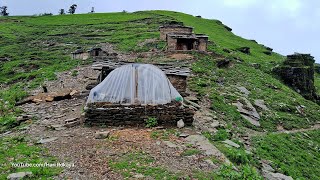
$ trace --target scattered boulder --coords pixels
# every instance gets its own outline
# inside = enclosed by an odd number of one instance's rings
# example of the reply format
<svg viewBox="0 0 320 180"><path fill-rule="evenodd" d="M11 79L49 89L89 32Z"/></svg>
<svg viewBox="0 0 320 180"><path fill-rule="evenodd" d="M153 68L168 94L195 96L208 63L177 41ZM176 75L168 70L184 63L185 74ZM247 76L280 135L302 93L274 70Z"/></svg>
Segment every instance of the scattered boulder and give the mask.
<svg viewBox="0 0 320 180"><path fill-rule="evenodd" d="M47 127L49 129L59 131L64 130L67 128L63 125L59 124L54 124Z"/></svg>
<svg viewBox="0 0 320 180"><path fill-rule="evenodd" d="M176 148L179 147L175 144L169 141L163 141L165 145L169 147L170 148Z"/></svg>
<svg viewBox="0 0 320 180"><path fill-rule="evenodd" d="M17 106L28 103L35 103L46 102L59 101L67 99L71 99L72 97L76 92L69 89L62 89L62 90L58 92L44 93L40 93L37 95L28 97L21 101L16 103Z"/></svg>
<svg viewBox="0 0 320 180"><path fill-rule="evenodd" d="M5 62L10 61L10 58L6 57L0 57L0 62Z"/></svg>
<svg viewBox="0 0 320 180"><path fill-rule="evenodd" d="M194 17L201 18L203 17L199 15L198 15Z"/></svg>
<svg viewBox="0 0 320 180"><path fill-rule="evenodd" d="M231 50L227 49L228 48L223 48L223 51L227 53L231 53Z"/></svg>
<svg viewBox="0 0 320 180"><path fill-rule="evenodd" d="M179 137L184 138L188 137L189 135L190 134L182 133L179 135Z"/></svg>
<svg viewBox="0 0 320 180"><path fill-rule="evenodd" d="M21 123L29 120L33 118L33 116L31 115L22 115L18 117L17 116L16 121L19 123L17 124L21 124Z"/></svg>
<svg viewBox="0 0 320 180"><path fill-rule="evenodd" d="M134 178L139 179L145 179L145 176L142 174L136 174L132 177Z"/></svg>
<svg viewBox="0 0 320 180"><path fill-rule="evenodd" d="M81 123L79 118L73 118L65 120L65 125L64 126L69 128L79 125Z"/></svg>
<svg viewBox="0 0 320 180"><path fill-rule="evenodd" d="M239 111L243 118L244 118L249 121L249 122L255 126L259 127L260 126L259 119L260 121L260 116L259 114L249 101L245 98L241 98L237 103L233 103L234 106L236 106L238 111Z"/></svg>
<svg viewBox="0 0 320 180"><path fill-rule="evenodd" d="M264 177L268 180L293 180L293 178L289 176L287 176L283 174L279 173L275 173L267 171L262 171L262 173L263 177Z"/></svg>
<svg viewBox="0 0 320 180"><path fill-rule="evenodd" d="M261 64L257 63L253 63L250 65L256 69L260 69L261 68Z"/></svg>
<svg viewBox="0 0 320 180"><path fill-rule="evenodd" d="M273 48L268 47L264 45L263 46L267 51L272 52L273 50Z"/></svg>
<svg viewBox="0 0 320 180"><path fill-rule="evenodd" d="M209 142L210 141L203 136L199 135L190 135L190 136L186 138L186 140L188 143L198 147L200 150L204 151L204 155L209 156L214 156L218 159L228 164L231 164L229 160L224 156L224 154L219 151L213 144Z"/></svg>
<svg viewBox="0 0 320 180"><path fill-rule="evenodd" d="M193 96L187 96L189 97L185 97L184 100L186 100L196 103L200 102L199 101L199 99L197 97Z"/></svg>
<svg viewBox="0 0 320 180"><path fill-rule="evenodd" d="M219 121L215 120L209 125L213 128L216 128L220 126L220 125Z"/></svg>
<svg viewBox="0 0 320 180"><path fill-rule="evenodd" d="M109 138L110 134L110 131L105 131L101 132L96 132L95 135L95 139L105 139Z"/></svg>
<svg viewBox="0 0 320 180"><path fill-rule="evenodd" d="M185 125L184 121L182 119L177 122L177 127L179 128L183 128Z"/></svg>
<svg viewBox="0 0 320 180"><path fill-rule="evenodd" d="M272 52L270 51L263 51L264 54L271 56L272 54Z"/></svg>
<svg viewBox="0 0 320 180"><path fill-rule="evenodd" d="M221 141L227 145L237 148L240 148L240 145L237 144L230 140Z"/></svg>
<svg viewBox="0 0 320 180"><path fill-rule="evenodd" d="M299 114L304 115L305 113L304 114L305 110L305 106L301 105L297 106L296 105L296 110L297 110Z"/></svg>
<svg viewBox="0 0 320 180"><path fill-rule="evenodd" d="M226 59L221 59L217 60L217 67L220 68L226 68L230 66L231 64L231 60L224 58Z"/></svg>
<svg viewBox="0 0 320 180"><path fill-rule="evenodd" d="M246 87L241 86L236 88L246 97L248 97L250 93L250 91L245 88Z"/></svg>
<svg viewBox="0 0 320 180"><path fill-rule="evenodd" d="M256 101L255 99L254 105L262 110L266 111L270 110L269 109L265 104L264 100L257 99Z"/></svg>
<svg viewBox="0 0 320 180"><path fill-rule="evenodd" d="M250 52L250 47L242 47L235 49L245 54L249 54L248 55L252 52Z"/></svg>
<svg viewBox="0 0 320 180"><path fill-rule="evenodd" d="M207 159L203 161L207 162L206 163L210 165L213 169L217 169L219 167L217 165L212 162L212 160L208 159Z"/></svg>
<svg viewBox="0 0 320 180"><path fill-rule="evenodd" d="M251 40L249 40L257 44L259 43L255 40L253 39Z"/></svg>
<svg viewBox="0 0 320 180"><path fill-rule="evenodd" d="M275 172L275 171L270 165L266 163L262 163L262 171L264 171Z"/></svg>
<svg viewBox="0 0 320 180"><path fill-rule="evenodd" d="M30 177L32 176L32 172L19 172L17 173L13 173L8 175L7 178L9 180L19 180Z"/></svg>
<svg viewBox="0 0 320 180"><path fill-rule="evenodd" d="M223 26L225 29L231 32L232 30L233 29L223 24L221 21L217 20L216 23Z"/></svg>
<svg viewBox="0 0 320 180"><path fill-rule="evenodd" d="M223 25L224 28L229 31L232 32L232 28L228 27L227 25Z"/></svg>
<svg viewBox="0 0 320 180"><path fill-rule="evenodd" d="M37 142L37 144L43 144L52 142L58 139L57 137L51 137L53 138L42 139Z"/></svg>

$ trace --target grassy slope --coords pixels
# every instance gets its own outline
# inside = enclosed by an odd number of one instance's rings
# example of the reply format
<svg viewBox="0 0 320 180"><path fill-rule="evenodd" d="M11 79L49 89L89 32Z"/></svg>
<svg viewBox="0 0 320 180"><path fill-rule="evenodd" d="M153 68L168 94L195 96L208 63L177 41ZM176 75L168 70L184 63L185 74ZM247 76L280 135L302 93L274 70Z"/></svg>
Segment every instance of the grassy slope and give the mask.
<svg viewBox="0 0 320 180"><path fill-rule="evenodd" d="M1 130L5 130L14 126L16 114L20 113L18 109L13 108L14 103L26 95L25 91L38 86L45 80L51 80L55 78L55 72L67 70L84 62L70 59L69 54L79 46L88 48L100 43L108 42L116 45L119 50L140 52L147 51L149 47L140 47L136 45L148 38L159 38L158 27L163 21L176 19L196 28L194 32L208 34L215 45L210 44L209 49L232 59L236 57L243 59L244 63L233 62L233 67L228 69L217 69L214 57L195 54L199 59L192 67L197 76L190 80L190 87L202 96L212 100L212 109L220 117L235 127L250 126L230 104L240 97L234 85L245 86L251 93L248 100L263 99L271 110L263 113L261 121L262 129L274 131L279 123L287 129L307 127L319 121L319 111L320 107L316 104L306 100L272 76L271 69L277 64L283 61L284 57L275 53L270 56L263 54L264 47L251 41L241 38L226 30L218 21L196 18L187 14L165 11L148 11L148 12L71 15L59 16L31 17L14 17L0 18L0 57L9 57L11 62L0 63L0 83L5 85L11 90L0 90L1 99L0 104L0 122ZM233 54L228 54L223 51L224 47L231 50L243 46L251 47L251 55L246 55L235 51ZM295 108L298 104L306 106L305 115L299 115ZM261 69L254 69L250 63L260 63ZM224 79L224 86L217 85L217 79ZM316 85L320 90L319 77L317 74ZM278 157L265 157L275 161ZM261 144L257 144L258 149Z"/></svg>
<svg viewBox="0 0 320 180"><path fill-rule="evenodd" d="M257 148L256 153L260 155L261 158L272 159L274 167L279 171L283 173L291 176L296 179L298 178L313 179L320 179L320 168L319 170L320 162L319 150L320 146L320 130L303 133L287 134L277 134L279 135L271 134L264 137L256 137L254 140L255 146L259 148Z"/></svg>
<svg viewBox="0 0 320 180"><path fill-rule="evenodd" d="M263 113L261 123L263 129L274 130L279 123L287 129L307 127L320 120L320 106L312 102L308 101L273 77L271 71L273 67L284 60L284 57L274 53L270 56L264 54L265 48L261 45L249 40L244 39L228 31L216 20L212 20L197 18L193 16L181 13L164 11L151 11L158 14L167 15L185 23L185 25L193 26L196 33L204 33L209 35L209 39L217 45L210 45L209 48L228 57L239 57L244 60L244 63L235 63L233 68L223 70L216 68L214 58L208 57L200 57L199 61L193 65L193 69L200 74L191 82L193 89L203 92L203 96L208 94L213 101L213 109L219 113L228 112L225 118L233 122L237 122L237 126L241 122L245 124L235 109L229 104L235 101L238 97L236 93L235 85L247 87L251 92L249 98L252 102L256 99L263 99L272 111ZM234 49L246 46L251 48L251 55L247 55L236 51L232 54L228 54L222 51L223 48ZM299 105L306 105L306 116L300 115L295 107ZM224 87L219 86L216 82L218 78L224 78ZM251 63L260 63L261 69L256 69L251 66ZM277 86L277 89L272 88Z"/></svg>

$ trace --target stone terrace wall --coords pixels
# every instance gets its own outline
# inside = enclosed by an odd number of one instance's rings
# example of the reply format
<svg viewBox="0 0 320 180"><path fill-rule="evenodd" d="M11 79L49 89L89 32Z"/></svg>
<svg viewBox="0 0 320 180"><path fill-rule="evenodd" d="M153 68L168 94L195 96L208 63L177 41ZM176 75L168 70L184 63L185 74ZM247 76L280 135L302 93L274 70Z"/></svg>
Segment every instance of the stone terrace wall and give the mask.
<svg viewBox="0 0 320 180"><path fill-rule="evenodd" d="M119 125L134 126L145 125L145 120L151 117L157 118L158 124L163 125L171 125L176 126L177 122L182 119L186 125L192 125L194 112L192 109L179 106L179 104L175 103L168 104L162 105L119 105L111 104L95 103L93 104L88 104L85 115L85 124L92 126L100 125L113 126L121 126Z"/></svg>

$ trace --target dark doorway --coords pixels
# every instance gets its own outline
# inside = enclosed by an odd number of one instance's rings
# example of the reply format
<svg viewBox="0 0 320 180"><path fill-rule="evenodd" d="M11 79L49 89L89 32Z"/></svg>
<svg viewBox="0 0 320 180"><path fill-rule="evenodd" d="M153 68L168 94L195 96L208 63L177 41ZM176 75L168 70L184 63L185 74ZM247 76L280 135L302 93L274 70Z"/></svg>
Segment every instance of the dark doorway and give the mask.
<svg viewBox="0 0 320 180"><path fill-rule="evenodd" d="M99 51L97 50L95 50L95 56L99 56Z"/></svg>
<svg viewBox="0 0 320 180"><path fill-rule="evenodd" d="M193 44L194 44L194 40L192 39L177 39L177 45L176 50L190 50L194 49Z"/></svg>

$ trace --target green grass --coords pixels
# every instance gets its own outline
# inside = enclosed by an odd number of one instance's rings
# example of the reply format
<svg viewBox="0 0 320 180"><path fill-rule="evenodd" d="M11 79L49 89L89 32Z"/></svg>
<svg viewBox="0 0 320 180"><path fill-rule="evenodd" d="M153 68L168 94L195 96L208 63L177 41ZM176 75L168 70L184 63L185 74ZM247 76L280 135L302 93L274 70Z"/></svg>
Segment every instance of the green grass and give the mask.
<svg viewBox="0 0 320 180"><path fill-rule="evenodd" d="M217 179L221 180L226 179L234 180L243 179L262 179L255 168L251 166L247 165L243 165L239 166L239 171L234 170L231 166L225 165L221 166L221 168L216 171L207 172L196 170L194 170L192 174L187 175L182 172L173 172L166 168L160 166L154 167L155 159L149 155L145 153L141 152L133 152L124 155L116 160L110 160L109 165L113 171L120 173L124 178L133 178L137 174L142 174L146 178L148 177L154 179L185 179L190 180L195 178L198 179L208 180L211 179Z"/></svg>
<svg viewBox="0 0 320 180"><path fill-rule="evenodd" d="M57 160L49 155L45 150L35 145L30 145L28 141L23 137L11 137L9 138L1 138L0 141L0 179L6 179L9 174L18 172L22 172L31 171L33 174L32 178L37 179L48 179L60 173L62 169L54 167L28 167L22 168L18 167L14 167L11 163L28 163L33 164L46 163L50 164L57 163Z"/></svg>
<svg viewBox="0 0 320 180"><path fill-rule="evenodd" d="M153 167L152 165L155 161L155 159L148 155L148 154L140 152L135 152L137 153L130 153L123 156L120 160L114 161L110 161L109 164L111 168L118 172L123 176L126 178L132 178L134 174L141 174L147 177L147 176L151 177L155 179L177 179L183 175L179 174L176 174L162 167Z"/></svg>
<svg viewBox="0 0 320 180"><path fill-rule="evenodd" d="M151 132L150 137L154 139L169 140L170 136L178 136L179 132L178 133L176 129L164 129L162 130L156 130Z"/></svg>
<svg viewBox="0 0 320 180"><path fill-rule="evenodd" d="M320 179L320 168L319 170L320 162L320 130L309 131L309 132L289 134L272 134L262 137L255 137L253 140L253 144L256 149L255 153L262 159L268 160L272 161L272 164L275 169L280 172L293 177L295 179Z"/></svg>
<svg viewBox="0 0 320 180"><path fill-rule="evenodd" d="M187 149L180 155L185 156L190 156L194 155L201 154L201 151L197 149Z"/></svg>
<svg viewBox="0 0 320 180"><path fill-rule="evenodd" d="M86 61L74 60L70 59L70 53L79 47L87 49L102 43L112 43L117 50L136 53L147 52L154 48L161 50L165 45L164 41L159 41L159 35L158 27L167 21L180 21L189 26L193 26L196 33L203 33L208 35L211 42L208 49L231 60L232 67L220 69L216 67L217 57L204 54L192 53L198 60L191 65L195 76L191 77L188 85L190 89L198 93L199 98L205 98L211 101L210 109L218 118L227 122L231 126L237 128L230 128L233 132L229 134L223 130L219 130L212 141L220 141L232 137L234 131L241 131L242 126L261 131L275 131L277 126L281 124L285 129L306 128L320 121L320 106L310 101L306 100L300 95L277 79L272 72L273 68L284 61L284 57L276 53L269 56L264 54L265 47L252 41L241 38L228 31L219 21L193 17L193 16L181 13L168 11L145 11L133 13L103 13L55 16L27 17L0 17L1 24L0 29L0 57L5 57L11 60L6 62L0 62L0 82L1 86L0 93L0 133L17 128L16 118L22 111L14 106L16 102L27 96L29 90L40 86L44 81L56 79L56 73L73 69L74 67L92 62L91 60ZM252 103L257 99L264 100L270 111L261 111L261 128L254 127L246 121L232 104L238 100L240 96L236 86L244 86L251 92L248 98ZM233 150L225 149L225 153L235 162L241 171L237 172L225 167L220 170L221 174L215 174L210 177L225 179L259 179L254 168L255 162L244 154L242 150ZM114 168L125 174L126 178L132 176L121 169L121 164L132 169L138 168L142 173L156 177L164 176L173 177L179 177L162 168L155 168L137 167L127 162L114 162ZM171 133L170 131L158 131L151 134L153 138L168 139ZM250 47L251 54L247 55L235 50L245 46ZM315 83L318 93L320 93L320 74L315 74ZM299 105L305 106L303 115L299 114L295 108ZM299 147L300 138L293 138L292 144ZM138 46L147 39L156 39L157 41ZM199 179L205 179L211 176L199 172ZM262 68L256 69L252 67L252 63L259 63ZM288 159L295 157L295 154L287 154ZM233 53L226 53L222 49L230 49ZM77 72L72 70L72 75L76 76ZM9 147L8 143L4 143L4 148ZM142 62L142 59L137 59L136 62ZM17 151L17 156L23 152ZM300 177L299 173L293 177ZM236 61L242 58L242 62ZM283 165L282 169L288 167ZM289 166L287 171L291 172ZM260 154L264 154L261 149Z"/></svg>
<svg viewBox="0 0 320 180"><path fill-rule="evenodd" d="M320 114L319 105L307 100L290 88L284 85L271 74L258 69L253 68L250 64L233 62L233 67L222 69L217 68L215 58L210 56L200 55L198 57L198 61L192 65L192 70L197 74L190 79L189 87L193 90L197 92L200 97L209 97L212 103L210 108L222 119L238 127L244 126L259 130L263 129L271 131L276 130L277 125L282 125L285 129L304 128L309 127L319 121ZM249 124L246 120L242 118L240 114L232 103L235 103L241 96L236 86L245 86L250 92L248 99L253 104L255 99L260 99L264 100L270 111L264 111L261 116L261 128L257 128ZM301 105L306 106L304 115L299 114L295 107ZM218 81L219 79L223 79L223 84L219 86Z"/></svg>

